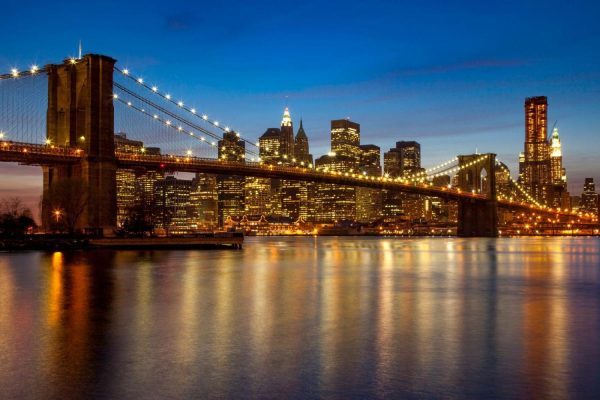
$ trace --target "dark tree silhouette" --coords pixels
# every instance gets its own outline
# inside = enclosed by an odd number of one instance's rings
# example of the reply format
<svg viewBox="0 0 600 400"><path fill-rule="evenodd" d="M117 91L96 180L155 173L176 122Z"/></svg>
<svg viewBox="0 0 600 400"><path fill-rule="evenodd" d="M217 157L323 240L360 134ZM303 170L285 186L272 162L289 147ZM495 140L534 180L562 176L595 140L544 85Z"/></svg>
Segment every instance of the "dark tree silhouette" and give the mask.
<svg viewBox="0 0 600 400"><path fill-rule="evenodd" d="M4 199L0 201L0 234L6 236L16 236L25 234L30 228L36 227L35 221L33 220L31 212L28 208L24 206L22 201L20 198L14 197L15 198Z"/></svg>

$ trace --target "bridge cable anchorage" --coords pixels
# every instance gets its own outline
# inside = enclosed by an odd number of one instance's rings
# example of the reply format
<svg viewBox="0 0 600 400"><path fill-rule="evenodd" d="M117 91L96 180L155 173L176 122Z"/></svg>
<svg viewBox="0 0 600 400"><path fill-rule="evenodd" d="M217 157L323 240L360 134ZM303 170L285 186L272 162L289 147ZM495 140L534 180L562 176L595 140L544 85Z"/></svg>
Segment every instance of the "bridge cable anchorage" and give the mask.
<svg viewBox="0 0 600 400"><path fill-rule="evenodd" d="M124 99L119 96L116 92L113 96L114 100L119 102L136 111L146 116L150 119L157 122L164 126L191 137L214 148L217 146L217 142L207 140L206 137L191 130L184 129L181 125L175 125L169 120L161 117L157 114L150 113L146 110L135 105L130 101ZM250 160L255 161L255 157L251 157ZM214 139L219 139L213 136L215 135L210 135ZM188 157L192 154L188 154L184 157Z"/></svg>
<svg viewBox="0 0 600 400"><path fill-rule="evenodd" d="M179 122L205 134L210 137L217 140L217 141L222 139L216 134L186 119L181 117L148 99L115 82L113 83L114 87L124 92L142 102ZM257 158L260 156L251 150L245 149L244 152L249 154ZM143 110L142 108L138 108L139 110ZM118 93L117 95L116 100L118 97Z"/></svg>
<svg viewBox="0 0 600 400"><path fill-rule="evenodd" d="M516 188L520 190L525 197L539 208L543 207L540 203L535 200L527 191L526 189L515 180L514 180L510 174L510 171L502 164L500 160L496 159L496 164L505 172L506 172L510 180Z"/></svg>
<svg viewBox="0 0 600 400"><path fill-rule="evenodd" d="M240 132L233 130L229 126L223 125L217 120L211 120L206 113L202 113L193 107L189 107L182 101L175 101L170 94L160 91L157 86L152 86L146 83L143 78L132 75L128 69L121 69L115 66L114 69L122 75L130 79L139 85L143 87L152 93L173 104L197 118L208 124L225 132L229 132L234 131L239 138L250 145L258 148L258 143L247 139L243 138Z"/></svg>

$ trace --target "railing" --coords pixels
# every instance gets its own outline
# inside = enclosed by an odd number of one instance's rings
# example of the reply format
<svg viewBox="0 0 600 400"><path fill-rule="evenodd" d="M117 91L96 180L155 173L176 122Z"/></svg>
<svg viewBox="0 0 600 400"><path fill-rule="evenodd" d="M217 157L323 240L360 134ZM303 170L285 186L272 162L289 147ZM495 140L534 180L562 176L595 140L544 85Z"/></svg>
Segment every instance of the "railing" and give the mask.
<svg viewBox="0 0 600 400"><path fill-rule="evenodd" d="M29 164L41 164L67 162L74 162L80 159L83 155L83 151L79 149L48 144L35 144L0 140L0 161L11 161Z"/></svg>
<svg viewBox="0 0 600 400"><path fill-rule="evenodd" d="M123 165L137 165L186 172L200 172L272 178L320 182L381 189L400 190L410 193L427 195L445 198L470 198L476 200L487 200L486 196L480 193L466 192L459 188L447 187L439 187L429 183L406 182L398 178L393 178L382 176L368 176L358 173L331 171L326 171L297 166L282 166L248 161L242 162L202 158L191 156L156 155L122 152L116 152L117 160Z"/></svg>
<svg viewBox="0 0 600 400"><path fill-rule="evenodd" d="M190 156L158 155L123 152L115 152L118 163L123 166L142 166L160 169L188 172L204 172L209 173L309 181L380 189L397 190L411 193L456 200L467 199L484 202L488 198L481 193L467 192L455 187L439 187L429 183L407 182L400 179L381 176L368 176L358 173L328 171L298 166L286 166L247 161L240 162ZM17 162L33 165L49 165L55 163L76 162L85 154L81 149L45 144L34 144L0 140L0 161ZM550 208L537 206L529 203L502 199L498 201L498 205L503 208L518 209L563 216L577 216L588 219L592 217L565 210L554 210Z"/></svg>

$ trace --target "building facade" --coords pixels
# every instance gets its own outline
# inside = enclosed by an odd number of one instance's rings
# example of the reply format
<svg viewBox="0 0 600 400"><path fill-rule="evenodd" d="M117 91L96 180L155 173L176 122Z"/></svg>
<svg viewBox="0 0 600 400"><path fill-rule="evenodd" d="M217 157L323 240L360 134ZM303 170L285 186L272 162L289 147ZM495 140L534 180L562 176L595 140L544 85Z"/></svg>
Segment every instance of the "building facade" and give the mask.
<svg viewBox="0 0 600 400"><path fill-rule="evenodd" d="M383 200L382 191L377 189L363 188L358 187L356 190L356 216L358 222L365 223L372 223L382 218L382 202ZM360 173L372 176L382 176L381 159L381 152L379 147L371 144L360 145L361 153L361 157L359 165L359 169Z"/></svg>
<svg viewBox="0 0 600 400"><path fill-rule="evenodd" d="M193 230L193 222L194 212L190 197L192 189L192 181L188 180L178 179L173 176L167 176L166 178L156 183L154 197L156 206L155 211L155 228L164 229L166 234L176 234L189 232Z"/></svg>
<svg viewBox="0 0 600 400"><path fill-rule="evenodd" d="M339 120L331 120L331 152L343 157L354 162L358 166L361 157L360 140L360 124L353 122L348 119L343 119Z"/></svg>
<svg viewBox="0 0 600 400"><path fill-rule="evenodd" d="M153 210L155 203L154 195L156 183L164 179L164 172L144 169L117 168L116 173L117 220L117 227L123 227L129 221L133 219L133 213L139 214L135 218L143 218L150 225L154 224ZM151 154L160 155L160 149L154 147L148 148L144 147L144 142L128 139L125 133L116 133L114 139L115 147L115 151L128 153L147 154Z"/></svg>
<svg viewBox="0 0 600 400"><path fill-rule="evenodd" d="M391 177L411 178L420 176L425 171L421 166L421 148L419 143L415 141L398 141L394 147L384 154L384 173ZM421 196L402 193L387 190L383 192L383 217L385 221L392 222L404 219L413 221L426 219L429 209L427 200Z"/></svg>
<svg viewBox="0 0 600 400"><path fill-rule="evenodd" d="M217 175L218 209L218 220L219 226L223 226L225 221L229 218L241 218L245 211L245 199L244 195L245 183L245 178L233 175ZM218 156L221 161L226 162L243 162L245 158L245 142L238 137L235 132L231 131L223 133L223 139L218 141Z"/></svg>
<svg viewBox="0 0 600 400"><path fill-rule="evenodd" d="M591 213L599 217L599 194L595 190L595 184L593 178L585 178L584 187L580 200L579 210L583 212Z"/></svg>
<svg viewBox="0 0 600 400"><path fill-rule="evenodd" d="M547 205L551 203L551 189L552 185L551 172L550 151L547 138L547 114L548 108L547 97L542 96L526 98L524 107L525 111L525 134L524 157L522 165L522 179L521 183L534 199L540 203Z"/></svg>
<svg viewBox="0 0 600 400"><path fill-rule="evenodd" d="M356 221L356 189L350 186L316 183L314 188L312 206L315 210L314 221L320 223L338 223L344 221ZM338 155L334 153L329 153L331 154L322 156L315 160L315 167L326 172L332 171L337 172L347 172L354 166L356 169L355 160L352 158Z"/></svg>
<svg viewBox="0 0 600 400"><path fill-rule="evenodd" d="M217 181L216 176L211 174L198 173L192 181L190 197L190 201L192 206L192 226L198 230L205 231L210 231L218 228L218 204Z"/></svg>

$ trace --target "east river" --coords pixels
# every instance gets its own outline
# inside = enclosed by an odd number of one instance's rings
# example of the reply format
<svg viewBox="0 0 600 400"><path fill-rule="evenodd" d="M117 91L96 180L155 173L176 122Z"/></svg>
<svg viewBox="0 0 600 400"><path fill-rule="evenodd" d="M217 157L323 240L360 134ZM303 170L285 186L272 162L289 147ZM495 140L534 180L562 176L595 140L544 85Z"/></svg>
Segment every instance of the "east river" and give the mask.
<svg viewBox="0 0 600 400"><path fill-rule="evenodd" d="M600 238L423 239L306 237L302 238L247 238L243 250L187 251L106 251L63 253L0 253L0 399L207 399L216 398L303 399L320 398L343 399L393 398L412 399L600 399Z"/></svg>

